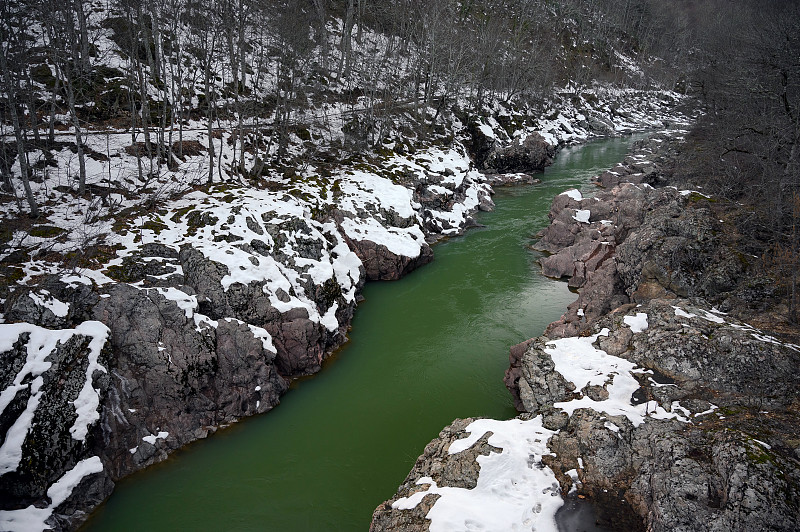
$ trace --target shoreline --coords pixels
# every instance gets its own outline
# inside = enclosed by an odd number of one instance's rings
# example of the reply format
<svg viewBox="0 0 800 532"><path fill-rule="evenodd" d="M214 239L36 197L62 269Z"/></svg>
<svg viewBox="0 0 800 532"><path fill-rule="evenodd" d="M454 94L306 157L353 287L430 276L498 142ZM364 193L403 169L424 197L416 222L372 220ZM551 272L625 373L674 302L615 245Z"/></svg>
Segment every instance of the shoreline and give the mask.
<svg viewBox="0 0 800 532"><path fill-rule="evenodd" d="M468 229L471 211L491 206L484 178L467 164L466 152L428 150L397 159L403 172L417 172L417 192L379 176L388 169L344 172L339 179L301 182L298 194L278 196L266 192L253 199L252 190L216 185L206 193L194 192L119 230L122 246L101 269L46 278L34 260L25 267L26 277L45 277L40 285L16 290L5 301L4 321L36 323L32 330L47 337L53 328L67 329L91 322L102 345L96 364L70 376L67 387L85 387L98 408L87 420L89 429L83 439L62 439L60 447L34 450L45 459L45 487L73 477L63 503L37 502L42 508L23 505L38 500L41 486L21 497L20 510L2 510L1 519L12 524L20 519L45 520L56 528L71 529L84 520L87 511L108 497L116 480L167 457L171 452L245 416L264 412L275 406L293 378L316 372L332 350L343 342L364 281L396 278L433 258L423 233L445 237ZM70 426L74 397L46 387L42 392L58 405L58 415L47 424L35 420L33 427ZM81 345L57 348L49 355L56 365L36 371L54 371L83 357ZM319 183L331 193L319 195L330 203L321 219L311 200ZM25 491L21 473L11 471L3 480ZM24 356L26 341L18 334L7 341L19 345L12 358ZM99 457L100 471L79 467L92 456ZM27 415L31 421L44 417L33 402ZM17 330L8 323L0 325L6 336ZM23 438L35 438L35 430L27 429ZM427 170L413 160L427 160ZM422 212L421 226L412 221Z"/></svg>
<svg viewBox="0 0 800 532"><path fill-rule="evenodd" d="M506 383L522 416L505 422L470 419L456 421L431 442L393 498L376 508L371 530L428 530L430 526L458 528L466 518L490 528L498 524L494 498L483 491L480 470L485 467L504 497L527 502L505 511L519 516L515 524L555 530L554 509L530 513L530 504L541 509L538 493L556 481L555 495L580 494L592 502L602 524L634 530L703 529L721 524L758 531L767 523L783 531L798 526L792 502L780 498L775 491L797 489L800 442L792 449L792 427L798 427L796 379L788 368L800 369L800 346L780 340L702 302L702 290L716 291L715 301L734 305L719 287L737 286L734 278L723 284L717 272L730 270L708 261L699 272L679 271L680 261L669 263L669 255L649 263L641 257L665 251L653 243L670 242L675 250L697 240L714 249L714 239L698 238L698 231L712 222L701 194L664 188L662 169L653 163L643 172L642 162L652 163L652 153L646 159L634 157L595 180L605 186L592 199L568 192L554 198L549 225L536 248L552 253L540 261L546 274L570 280L580 296L544 334L512 348ZM500 485L523 483L525 469L496 470L505 455L526 454L553 475L513 495ZM760 489L758 502L740 492L739 469ZM779 430L773 422L751 422L754 399L763 415L780 420L787 428ZM525 436L509 439L521 423L531 426L525 431L548 444L524 444ZM647 449L661 439L670 442L659 452ZM669 220L667 239L653 233L665 223ZM733 269L731 273L744 283L746 268ZM610 211L624 215L612 224L605 221ZM755 359L762 361L757 370L740 368ZM719 256L714 250L698 249L702 256ZM603 246L614 248L615 254L598 254ZM584 377L574 366L592 370ZM668 144L663 138L644 144ZM676 464L671 453L683 454ZM470 445L478 437L484 446ZM621 183L630 175L634 184ZM764 380L773 386L755 385Z"/></svg>

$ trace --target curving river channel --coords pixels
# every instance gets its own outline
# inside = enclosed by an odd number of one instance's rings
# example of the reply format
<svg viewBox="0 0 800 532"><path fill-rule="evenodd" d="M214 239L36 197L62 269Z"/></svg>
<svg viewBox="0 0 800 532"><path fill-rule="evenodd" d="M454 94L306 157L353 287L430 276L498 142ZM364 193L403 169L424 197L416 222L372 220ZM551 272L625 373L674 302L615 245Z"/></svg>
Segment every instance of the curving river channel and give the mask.
<svg viewBox="0 0 800 532"><path fill-rule="evenodd" d="M559 318L574 297L565 283L541 277L536 254L527 248L532 236L546 225L551 197L573 186L590 188L589 178L623 159L632 139L600 140L560 151L554 164L541 176L543 184L498 190L495 212L479 214L478 221L488 226L436 245L435 261L398 282L368 283L354 320L349 343L330 359L317 376L297 382L274 411L236 424L173 455L169 460L118 483L115 493L83 529L89 531L257 530L262 531L367 531L374 508L394 493L427 443L456 417L484 416L507 420L516 414L502 380L510 346L542 333L547 324Z"/></svg>

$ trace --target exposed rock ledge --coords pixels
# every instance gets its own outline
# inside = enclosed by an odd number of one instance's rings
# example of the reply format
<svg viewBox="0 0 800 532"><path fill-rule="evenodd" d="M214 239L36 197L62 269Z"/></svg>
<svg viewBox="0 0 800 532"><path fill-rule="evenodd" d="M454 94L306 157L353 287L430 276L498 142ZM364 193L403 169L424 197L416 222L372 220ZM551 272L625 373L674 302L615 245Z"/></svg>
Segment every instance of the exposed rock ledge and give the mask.
<svg viewBox="0 0 800 532"><path fill-rule="evenodd" d="M600 522L614 530L681 531L712 530L798 530L800 521L800 346L782 341L732 316L759 302L752 285L759 282L724 239L713 238L720 225L700 196L667 188L653 189L666 172L649 154L646 171L635 171L636 159L599 178L609 189L585 200L574 191L554 199L550 225L537 246L554 253L541 262L546 273L570 278L571 285L581 287L578 301L542 336L513 347L506 382L522 415L513 421L457 420L429 445L397 493L374 511L372 530L558 529L553 516L563 496L579 494L594 502ZM708 304L708 298L725 307L726 314ZM629 173L635 183L619 183Z"/></svg>

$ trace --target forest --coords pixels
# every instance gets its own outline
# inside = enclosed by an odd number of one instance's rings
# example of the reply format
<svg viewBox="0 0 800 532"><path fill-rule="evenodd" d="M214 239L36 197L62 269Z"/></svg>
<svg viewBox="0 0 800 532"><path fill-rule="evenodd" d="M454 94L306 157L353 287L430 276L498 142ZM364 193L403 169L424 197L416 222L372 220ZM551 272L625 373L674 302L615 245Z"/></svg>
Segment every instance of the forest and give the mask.
<svg viewBox="0 0 800 532"><path fill-rule="evenodd" d="M693 134L694 149L686 153L685 171L707 182L710 192L752 206L741 230L769 248L754 251L768 253L786 284L796 286L800 119L800 9L795 2L720 1L587 0L396 0L381 2L366 0L226 0L211 3L188 0L3 0L0 4L2 95L0 117L4 130L0 167L3 192L25 200L28 215L38 217L39 205L30 185L53 165L51 151L68 144L78 160L77 194L107 194L100 184L86 184L86 157L105 157L87 147L85 135L101 130L128 131L141 190L165 168L175 168L186 150L198 150L197 142L183 142L185 128L207 129L207 182L222 178L222 163L213 139L230 130L234 151L229 172L245 179L258 178L266 169L303 164L294 159L338 160L378 147L393 138L446 139L448 117L475 114L499 100L526 114L542 113L554 91L569 86L574 93L597 82L629 87L662 87L692 96L705 111Z"/></svg>

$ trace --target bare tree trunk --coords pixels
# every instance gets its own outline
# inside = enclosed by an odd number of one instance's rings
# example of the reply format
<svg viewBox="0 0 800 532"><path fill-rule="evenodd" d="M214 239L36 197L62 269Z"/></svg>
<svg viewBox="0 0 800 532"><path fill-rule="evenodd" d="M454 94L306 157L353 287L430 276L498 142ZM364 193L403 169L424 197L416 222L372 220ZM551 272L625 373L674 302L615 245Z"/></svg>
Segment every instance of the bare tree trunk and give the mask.
<svg viewBox="0 0 800 532"><path fill-rule="evenodd" d="M55 77L55 82L53 90L51 94L50 107L50 112L48 128L48 142L51 146L55 142L55 138L54 127L56 111L56 96L59 90L60 86L60 78L57 74Z"/></svg>
<svg viewBox="0 0 800 532"><path fill-rule="evenodd" d="M29 118L35 141L38 146L42 145L41 144L41 138L39 130L39 124L38 115L32 91L27 91L27 101L26 101L29 112ZM30 85L30 79L29 81L29 87Z"/></svg>
<svg viewBox="0 0 800 532"><path fill-rule="evenodd" d="M324 0L314 0L314 5L317 13L318 23L319 40L321 52L321 59L320 63L323 69L327 72L328 66L329 47L326 23L327 25L327 13L325 7Z"/></svg>
<svg viewBox="0 0 800 532"><path fill-rule="evenodd" d="M80 124L75 104L75 96L73 86L73 82L70 78L70 72L65 72L65 84L67 92L68 103L71 117L75 131L75 138L79 164L79 195L84 195L86 187L86 171L85 158L83 148L82 130Z"/></svg>
<svg viewBox="0 0 800 532"><path fill-rule="evenodd" d="M78 63L79 67L79 74L82 76L86 75L90 72L91 68L89 53L89 49L87 25L87 21L83 3L83 0L74 0L73 5L77 16L79 27L80 51L80 58Z"/></svg>
<svg viewBox="0 0 800 532"><path fill-rule="evenodd" d="M29 168L27 163L27 159L23 132L17 112L17 105L15 95L15 85L12 81L11 73L8 66L5 53L0 53L0 68L2 68L11 116L14 129L17 151L20 168L20 175L23 185L30 210L31 217L36 218L39 216L39 210L29 182ZM0 37L5 37L5 35L0 35Z"/></svg>
<svg viewBox="0 0 800 532"><path fill-rule="evenodd" d="M367 0L358 0L357 5L357 32L356 39L358 43L362 43L362 39L364 24L364 20L366 8Z"/></svg>
<svg viewBox="0 0 800 532"><path fill-rule="evenodd" d="M341 37L340 48L341 55L340 60L340 64L338 70L338 78L349 78L352 61L352 33L354 22L354 0L347 0L343 32Z"/></svg>
<svg viewBox="0 0 800 532"><path fill-rule="evenodd" d="M207 56L204 71L204 83L206 99L208 145L209 165L208 184L213 183L214 157L214 146L212 134L213 132L213 110L211 80L211 48L206 50Z"/></svg>

